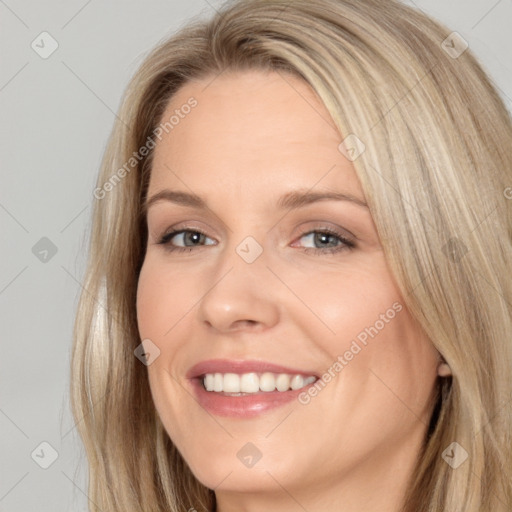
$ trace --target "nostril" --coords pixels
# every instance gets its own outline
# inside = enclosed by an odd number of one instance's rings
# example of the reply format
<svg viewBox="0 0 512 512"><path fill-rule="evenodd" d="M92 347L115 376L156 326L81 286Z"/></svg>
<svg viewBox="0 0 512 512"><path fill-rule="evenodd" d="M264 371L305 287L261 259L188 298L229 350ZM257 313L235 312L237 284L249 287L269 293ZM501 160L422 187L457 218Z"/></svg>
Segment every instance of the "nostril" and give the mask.
<svg viewBox="0 0 512 512"><path fill-rule="evenodd" d="M258 324L258 322L254 320L239 320L235 322L234 326L237 327L251 326Z"/></svg>

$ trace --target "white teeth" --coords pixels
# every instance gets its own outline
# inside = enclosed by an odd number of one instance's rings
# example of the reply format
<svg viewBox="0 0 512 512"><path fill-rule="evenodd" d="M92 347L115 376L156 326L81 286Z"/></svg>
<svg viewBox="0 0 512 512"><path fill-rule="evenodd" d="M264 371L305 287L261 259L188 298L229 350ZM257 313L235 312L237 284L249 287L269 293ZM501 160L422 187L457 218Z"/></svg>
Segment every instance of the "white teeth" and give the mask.
<svg viewBox="0 0 512 512"><path fill-rule="evenodd" d="M274 391L276 386L275 383L275 377L273 373L271 373L267 372L260 376L259 381L259 387L261 391L269 392Z"/></svg>
<svg viewBox="0 0 512 512"><path fill-rule="evenodd" d="M228 373L224 375L223 388L223 392L236 393L240 393L240 376L236 374L232 373Z"/></svg>
<svg viewBox="0 0 512 512"><path fill-rule="evenodd" d="M300 375L294 375L296 376L292 377L290 385L292 390L294 390L302 388L304 385L304 378Z"/></svg>
<svg viewBox="0 0 512 512"><path fill-rule="evenodd" d="M259 391L259 376L255 373L249 373L241 375L240 380L240 392L254 393Z"/></svg>
<svg viewBox="0 0 512 512"><path fill-rule="evenodd" d="M214 375L212 374L208 374L205 376L204 383L205 389L208 391L213 391L214 389Z"/></svg>
<svg viewBox="0 0 512 512"><path fill-rule="evenodd" d="M277 374L266 372L261 374L255 373L238 374L232 373L220 374L222 373L206 374L203 379L204 388L208 391L234 393L256 393L260 391L267 392L277 391L282 392L300 389L316 381L316 376L311 376L305 377L301 375Z"/></svg>
<svg viewBox="0 0 512 512"><path fill-rule="evenodd" d="M290 389L290 378L291 377L286 374L279 374L276 380L276 386L277 390L282 392Z"/></svg>
<svg viewBox="0 0 512 512"><path fill-rule="evenodd" d="M214 380L213 387L213 391L218 392L224 391L223 390L223 378L222 374L217 374L219 373L215 374L214 375Z"/></svg>

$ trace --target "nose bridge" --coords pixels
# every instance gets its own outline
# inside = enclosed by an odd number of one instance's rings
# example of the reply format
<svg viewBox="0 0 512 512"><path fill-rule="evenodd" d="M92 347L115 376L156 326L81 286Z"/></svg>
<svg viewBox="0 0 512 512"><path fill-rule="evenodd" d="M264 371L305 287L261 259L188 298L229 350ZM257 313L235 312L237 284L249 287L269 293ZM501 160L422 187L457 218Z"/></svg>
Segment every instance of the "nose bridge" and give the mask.
<svg viewBox="0 0 512 512"><path fill-rule="evenodd" d="M263 242L259 242L254 236L248 235L238 242L229 243L221 254L208 290L203 297L199 306L200 320L208 323L219 330L229 330L241 323L264 324L268 327L274 324L278 320L279 307L270 291L273 276L267 267L269 261L270 251L264 249Z"/></svg>

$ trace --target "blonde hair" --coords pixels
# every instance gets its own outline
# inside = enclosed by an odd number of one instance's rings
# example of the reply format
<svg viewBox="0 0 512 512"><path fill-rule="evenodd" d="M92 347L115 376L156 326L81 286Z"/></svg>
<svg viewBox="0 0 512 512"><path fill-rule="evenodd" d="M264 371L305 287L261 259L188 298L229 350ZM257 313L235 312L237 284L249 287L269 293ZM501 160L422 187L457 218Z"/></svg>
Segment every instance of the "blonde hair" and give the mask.
<svg viewBox="0 0 512 512"><path fill-rule="evenodd" d="M136 291L147 235L141 204L147 191L155 132L170 97L189 80L214 77L227 70L261 69L294 74L309 83L330 113L342 136L363 151L353 162L364 191L390 267L407 306L452 369L453 378L439 378L436 407L405 501L404 511L496 512L512 510L512 376L512 199L512 125L509 113L480 64L464 46L460 37L422 13L393 0L240 0L225 5L211 20L195 20L150 52L129 84L103 160L96 190L89 258L75 324L71 385L73 414L88 457L90 508L103 511L214 511L215 495L195 478L163 428L152 401L145 367L133 354L140 341L136 318ZM467 460L455 470L441 455L455 441L467 452ZM126 165L144 145L150 149L148 155Z"/></svg>

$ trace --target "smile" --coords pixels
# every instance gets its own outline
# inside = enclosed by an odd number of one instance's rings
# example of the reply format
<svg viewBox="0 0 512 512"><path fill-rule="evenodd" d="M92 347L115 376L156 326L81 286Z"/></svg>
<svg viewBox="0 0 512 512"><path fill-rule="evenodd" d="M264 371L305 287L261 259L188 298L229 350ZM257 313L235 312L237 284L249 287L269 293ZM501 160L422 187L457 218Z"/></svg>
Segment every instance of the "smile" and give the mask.
<svg viewBox="0 0 512 512"><path fill-rule="evenodd" d="M251 372L242 374L230 373L209 373L204 376L202 382L206 391L226 394L230 393L234 396L241 396L244 394L254 394L260 392L285 392L291 390L298 390L316 381L318 377L279 373L280 374L270 372L260 373Z"/></svg>
<svg viewBox="0 0 512 512"><path fill-rule="evenodd" d="M314 371L297 368L285 367L275 363L257 360L210 359L198 363L189 369L186 375L195 397L200 406L212 415L241 418L251 418L272 410L288 403L296 401L297 396L319 379L318 375Z"/></svg>

